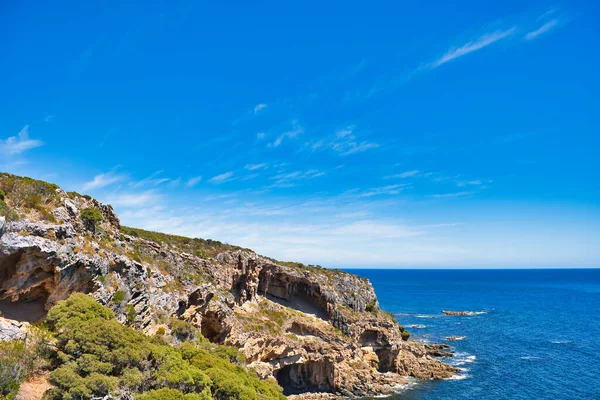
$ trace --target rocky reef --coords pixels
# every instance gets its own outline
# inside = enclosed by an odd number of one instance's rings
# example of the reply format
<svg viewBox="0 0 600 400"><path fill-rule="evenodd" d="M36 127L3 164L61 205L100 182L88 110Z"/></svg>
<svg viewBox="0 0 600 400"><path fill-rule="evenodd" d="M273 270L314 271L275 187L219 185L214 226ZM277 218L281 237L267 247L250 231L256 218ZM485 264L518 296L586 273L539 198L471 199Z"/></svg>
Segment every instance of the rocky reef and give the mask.
<svg viewBox="0 0 600 400"><path fill-rule="evenodd" d="M448 356L446 346L427 346L410 340L393 316L380 310L373 287L368 280L342 271L277 262L248 250L208 240L185 238L123 227L113 209L88 196L65 192L56 186L0 173L0 188L6 192L6 199L2 200L0 222L0 313L0 340L21 337L27 323L42 321L48 309L74 292L87 293L114 311L119 321L149 334L162 330L169 336L172 318L192 323L213 343L235 346L244 354L247 363L261 378L274 377L288 395L323 393L338 396L368 396L389 393L412 377L427 379L447 378L457 373L456 369L440 361L434 356ZM37 202L26 204L20 197L35 190Z"/></svg>

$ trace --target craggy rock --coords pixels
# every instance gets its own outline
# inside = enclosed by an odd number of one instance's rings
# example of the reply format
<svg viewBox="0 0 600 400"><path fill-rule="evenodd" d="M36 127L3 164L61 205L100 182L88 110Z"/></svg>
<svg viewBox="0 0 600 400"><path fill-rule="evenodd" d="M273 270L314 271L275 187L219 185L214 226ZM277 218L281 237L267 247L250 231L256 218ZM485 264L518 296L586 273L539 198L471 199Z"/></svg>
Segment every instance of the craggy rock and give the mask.
<svg viewBox="0 0 600 400"><path fill-rule="evenodd" d="M12 320L0 317L0 341L20 340L24 340L27 336L29 331L29 323Z"/></svg>
<svg viewBox="0 0 600 400"><path fill-rule="evenodd" d="M75 291L88 293L101 303L112 308L120 321L149 333L168 326L171 318L179 318L197 326L204 336L213 342L235 346L244 354L249 365L260 377L275 377L287 394L301 394L307 398L329 398L333 396L368 396L391 393L398 387L406 384L409 376L426 379L447 378L457 373L456 369L437 360L436 356L447 356L446 347L439 347L401 340L401 328L392 316L380 310L374 290L369 281L345 272L312 267L285 266L247 250L226 250L214 257L184 252L173 243L159 242L121 233L119 220L112 208L87 197L68 195L58 188L57 193L60 204L51 211L58 223L37 222L33 215L20 210L25 219L13 222L0 221L0 312L13 320L34 322L42 319L49 308ZM99 208L103 216L102 221L92 229L81 221L80 212L87 207ZM15 321L9 321L7 338L16 338Z"/></svg>

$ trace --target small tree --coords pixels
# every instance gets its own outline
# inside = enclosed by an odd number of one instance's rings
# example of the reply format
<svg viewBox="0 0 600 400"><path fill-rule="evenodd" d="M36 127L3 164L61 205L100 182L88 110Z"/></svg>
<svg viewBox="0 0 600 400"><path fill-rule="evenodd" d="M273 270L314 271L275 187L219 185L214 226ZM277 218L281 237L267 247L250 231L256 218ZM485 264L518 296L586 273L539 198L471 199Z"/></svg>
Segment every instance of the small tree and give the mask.
<svg viewBox="0 0 600 400"><path fill-rule="evenodd" d="M103 218L101 211L97 208L93 207L89 207L82 210L80 215L81 219L85 224L87 229L92 230L90 231L95 232L97 225Z"/></svg>
<svg viewBox="0 0 600 400"><path fill-rule="evenodd" d="M4 201L5 199L6 194L5 193L1 188L0 191L0 201Z"/></svg>

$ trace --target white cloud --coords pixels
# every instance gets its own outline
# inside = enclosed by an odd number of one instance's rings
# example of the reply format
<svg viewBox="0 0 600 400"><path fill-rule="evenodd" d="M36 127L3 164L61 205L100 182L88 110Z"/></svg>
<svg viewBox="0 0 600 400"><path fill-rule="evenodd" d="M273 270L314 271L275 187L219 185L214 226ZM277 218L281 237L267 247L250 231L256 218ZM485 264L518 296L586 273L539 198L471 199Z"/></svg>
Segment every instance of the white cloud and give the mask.
<svg viewBox="0 0 600 400"><path fill-rule="evenodd" d="M474 40L468 42L460 47L452 49L435 61L429 64L428 67L432 69L436 68L448 62L488 46L511 35L516 31L516 26L509 29L487 33Z"/></svg>
<svg viewBox="0 0 600 400"><path fill-rule="evenodd" d="M457 186L461 187L466 186L472 185L475 186L479 186L483 184L484 183L480 180L472 180L468 181L463 181L457 182Z"/></svg>
<svg viewBox="0 0 600 400"><path fill-rule="evenodd" d="M17 136L10 137L5 140L0 140L0 154L11 155L17 155L34 148L39 147L43 145L43 141L29 139L29 134L28 132L29 126L25 125L22 129Z"/></svg>
<svg viewBox="0 0 600 400"><path fill-rule="evenodd" d="M144 186L157 186L170 181L170 178L158 178L158 176L164 171L160 170L155 172L149 176L139 181L130 183L130 186L137 188Z"/></svg>
<svg viewBox="0 0 600 400"><path fill-rule="evenodd" d="M257 138L258 140L262 140L266 138L266 134L262 132L258 133L257 134Z"/></svg>
<svg viewBox="0 0 600 400"><path fill-rule="evenodd" d="M348 127L338 130L333 137L328 140L322 139L317 141L305 143L305 147L309 148L314 151L330 149L336 152L342 156L345 156L380 147L379 144L366 141L358 141L356 135L354 134L355 126L348 126Z"/></svg>
<svg viewBox="0 0 600 400"><path fill-rule="evenodd" d="M439 198L452 198L463 197L468 196L473 194L473 192L467 191L463 191L459 192L449 193L439 194L435 194L430 197Z"/></svg>
<svg viewBox="0 0 600 400"><path fill-rule="evenodd" d="M48 122L52 121L55 117L54 115L48 115L44 118L44 122Z"/></svg>
<svg viewBox="0 0 600 400"><path fill-rule="evenodd" d="M245 165L245 169L252 171L262 169L268 168L266 163L261 163L259 164L249 164Z"/></svg>
<svg viewBox="0 0 600 400"><path fill-rule="evenodd" d="M209 179L210 182L220 184L218 183L223 183L231 180L236 178L233 178L234 172L230 171L215 176Z"/></svg>
<svg viewBox="0 0 600 400"><path fill-rule="evenodd" d="M271 177L270 179L276 182L266 187L268 188L287 188L295 186L297 181L314 179L326 175L326 172L314 169L309 170L281 173Z"/></svg>
<svg viewBox="0 0 600 400"><path fill-rule="evenodd" d="M110 204L116 207L120 207L127 208L131 207L138 208L136 207L147 206L156 203L160 197L155 191L151 190L145 192L137 193L123 193L107 197L106 203Z"/></svg>
<svg viewBox="0 0 600 400"><path fill-rule="evenodd" d="M256 114L262 110L266 108L267 108L267 104L261 103L257 105L256 105L254 109L254 114Z"/></svg>
<svg viewBox="0 0 600 400"><path fill-rule="evenodd" d="M186 182L186 186L191 188L192 187L196 186L202 179L202 176L198 176L196 177L191 178Z"/></svg>
<svg viewBox="0 0 600 400"><path fill-rule="evenodd" d="M299 134L303 133L303 128L299 127L295 127L295 128L279 135L276 139L270 146L275 147L276 147L280 146L283 141L283 140L287 138L292 139L299 135Z"/></svg>
<svg viewBox="0 0 600 400"><path fill-rule="evenodd" d="M398 194L403 190L406 185L404 184L395 184L393 185L389 185L381 187L372 188L360 194L359 193L359 197L369 197L383 195L394 195Z"/></svg>
<svg viewBox="0 0 600 400"><path fill-rule="evenodd" d="M420 171L418 170L413 170L409 171L407 171L397 174L384 177L386 178L406 178L413 177L418 175Z"/></svg>
<svg viewBox="0 0 600 400"><path fill-rule="evenodd" d="M121 175L117 175L112 172L96 175L92 180L88 182L83 185L83 189L84 191L97 189L105 187L117 182L122 181L125 177Z"/></svg>
<svg viewBox="0 0 600 400"><path fill-rule="evenodd" d="M546 23L536 30L530 32L525 35L525 39L528 40L532 40L538 37L543 34L548 32L555 28L558 24L558 20L554 19Z"/></svg>

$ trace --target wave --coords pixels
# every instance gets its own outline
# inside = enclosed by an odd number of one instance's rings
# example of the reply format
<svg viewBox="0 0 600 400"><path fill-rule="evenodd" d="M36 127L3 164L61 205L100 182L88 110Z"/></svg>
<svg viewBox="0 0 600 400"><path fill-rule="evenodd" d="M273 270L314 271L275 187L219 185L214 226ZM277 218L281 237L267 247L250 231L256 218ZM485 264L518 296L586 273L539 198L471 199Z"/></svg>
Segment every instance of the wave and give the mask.
<svg viewBox="0 0 600 400"><path fill-rule="evenodd" d="M542 359L541 357L533 356L524 356L520 357L520 359L525 360L538 360Z"/></svg>
<svg viewBox="0 0 600 400"><path fill-rule="evenodd" d="M409 326L410 328L419 329L423 329L427 328L427 326L422 324L413 324Z"/></svg>
<svg viewBox="0 0 600 400"><path fill-rule="evenodd" d="M465 336L448 336L450 337L445 337L445 340L450 341L461 341L465 339L467 337Z"/></svg>
<svg viewBox="0 0 600 400"><path fill-rule="evenodd" d="M417 318L419 318L432 319L437 318L437 316L424 314L419 314L414 316Z"/></svg>
<svg viewBox="0 0 600 400"><path fill-rule="evenodd" d="M454 375L448 378L445 378L445 380L462 380L466 379L470 377L470 375L466 374L462 374L458 375Z"/></svg>
<svg viewBox="0 0 600 400"><path fill-rule="evenodd" d="M478 358L474 355L471 355L467 353L456 353L453 360L452 360L451 364L455 366L463 366L463 365L475 362Z"/></svg>
<svg viewBox="0 0 600 400"><path fill-rule="evenodd" d="M566 340L551 340L550 342L553 344L568 344L572 343L572 341Z"/></svg>

